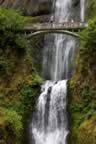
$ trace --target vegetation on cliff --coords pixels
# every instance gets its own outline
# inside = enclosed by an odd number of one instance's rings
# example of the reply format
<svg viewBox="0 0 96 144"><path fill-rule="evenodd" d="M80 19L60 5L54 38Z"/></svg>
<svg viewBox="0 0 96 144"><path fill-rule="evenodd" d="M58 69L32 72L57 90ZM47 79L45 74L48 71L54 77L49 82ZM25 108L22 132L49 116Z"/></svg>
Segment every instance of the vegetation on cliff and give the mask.
<svg viewBox="0 0 96 144"><path fill-rule="evenodd" d="M23 27L26 21L33 22L33 21L38 22L39 16L34 19L30 18L26 19L18 13L13 10L4 9L0 9L0 143L4 144L8 143L9 144L17 144L21 143L23 133L24 125L26 122L26 118L30 112L30 111L34 110L34 106L37 95L38 96L40 89L40 85L42 81L33 66L33 63L39 70L41 66L41 56L42 55L38 54L35 60L32 56L39 52L39 46L41 49L42 45L41 39L37 38L31 42L34 43L34 47L35 48L31 49L30 45L23 35L15 31ZM88 0L87 19L91 18L92 19L89 23L89 27L80 34L82 38L81 44L78 53L76 61L76 71L73 77L68 83L69 108L70 116L70 120L71 132L69 142L69 144L96 144L96 61L96 4L96 0ZM24 14L29 15L39 15L46 14L50 13L51 8L50 4L43 4L43 6L35 5L30 5L30 2L26 0L19 3L19 6L17 6L17 0L13 1L5 0L0 6L15 8L19 10ZM40 62L38 65L38 60Z"/></svg>
<svg viewBox="0 0 96 144"><path fill-rule="evenodd" d="M33 16L34 14L34 16L38 15L37 16L39 15L50 14L52 6L52 0L1 0L0 3L0 7L4 8L8 8L15 9L21 11L23 15L26 15L31 16L29 15Z"/></svg>
<svg viewBox="0 0 96 144"><path fill-rule="evenodd" d="M20 143L22 135L23 135L24 123L25 125L27 115L34 109L35 100L36 98L39 94L40 89L40 85L42 81L40 77L38 75L36 71L33 67L33 65L32 61L33 61L32 55L32 51L27 40L25 38L21 33L17 33L18 29L22 28L24 26L25 22L25 18L18 13L13 10L1 9L0 10L0 143L5 144L7 143L14 144Z"/></svg>
<svg viewBox="0 0 96 144"><path fill-rule="evenodd" d="M95 17L96 17L96 0L90 0L86 1L87 3L87 9L86 14L88 20L90 18L91 19Z"/></svg>
<svg viewBox="0 0 96 144"><path fill-rule="evenodd" d="M70 81L69 82L69 95L69 99L70 109L69 107L70 115L70 123L71 127L70 144L82 144L82 140L83 142L83 144L95 144L96 142L96 129L95 125L96 121L96 61L95 63L96 55L96 17L95 19L90 21L89 24L88 28L84 30L81 34L82 39L76 62L76 71L74 75Z"/></svg>

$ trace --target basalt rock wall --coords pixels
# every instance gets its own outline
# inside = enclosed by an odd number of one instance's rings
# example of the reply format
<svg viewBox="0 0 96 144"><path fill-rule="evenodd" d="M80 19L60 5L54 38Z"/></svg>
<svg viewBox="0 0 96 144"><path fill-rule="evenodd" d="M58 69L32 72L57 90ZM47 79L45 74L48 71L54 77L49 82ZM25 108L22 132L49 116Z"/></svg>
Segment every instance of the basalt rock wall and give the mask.
<svg viewBox="0 0 96 144"><path fill-rule="evenodd" d="M0 2L0 6L6 8L11 8L16 9L22 11L23 14L26 15L38 15L49 14L51 11L52 4L52 0L1 0Z"/></svg>

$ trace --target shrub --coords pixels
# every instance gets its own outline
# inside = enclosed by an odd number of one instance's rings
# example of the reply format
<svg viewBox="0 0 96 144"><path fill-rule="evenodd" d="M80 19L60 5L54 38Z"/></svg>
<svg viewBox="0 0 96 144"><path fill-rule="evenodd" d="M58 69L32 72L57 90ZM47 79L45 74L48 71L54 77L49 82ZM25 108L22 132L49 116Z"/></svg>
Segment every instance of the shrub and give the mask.
<svg viewBox="0 0 96 144"><path fill-rule="evenodd" d="M10 138L12 141L16 141L17 140L18 142L21 134L22 128L22 121L21 123L22 118L21 116L17 114L17 112L10 109L0 108L0 127L1 135L4 137L2 137L4 141L8 142Z"/></svg>
<svg viewBox="0 0 96 144"><path fill-rule="evenodd" d="M14 69L14 67L17 63L15 59L15 57L18 57L20 60L20 58L26 51L27 42L23 35L22 34L21 32L20 34L18 30L24 27L25 22L25 18L22 16L17 12L13 10L5 9L1 9L0 7L0 74L5 76L6 75L7 77L11 75L11 74Z"/></svg>

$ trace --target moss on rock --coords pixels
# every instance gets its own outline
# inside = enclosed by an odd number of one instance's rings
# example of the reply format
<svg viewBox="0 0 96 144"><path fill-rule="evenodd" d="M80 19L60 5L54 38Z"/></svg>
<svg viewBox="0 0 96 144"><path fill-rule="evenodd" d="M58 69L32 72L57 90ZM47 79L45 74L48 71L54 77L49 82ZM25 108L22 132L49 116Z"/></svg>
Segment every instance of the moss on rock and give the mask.
<svg viewBox="0 0 96 144"><path fill-rule="evenodd" d="M87 19L93 19L91 18L96 17L96 1L94 0L88 0L87 3L87 8L86 15Z"/></svg>
<svg viewBox="0 0 96 144"><path fill-rule="evenodd" d="M95 144L95 131L94 133L95 126L96 110L96 65L95 61L96 57L96 39L95 41L96 33L96 19L93 20L89 22L89 27L82 32L81 35L82 39L81 44L76 61L76 71L74 75L70 81L68 83L68 88L69 104L70 120L71 130L69 144L82 144L82 140L83 142L83 144ZM83 127L84 129L86 131L83 131ZM90 135L89 133L91 132L92 134ZM89 127L88 125L89 123ZM94 129L93 127L94 125Z"/></svg>
<svg viewBox="0 0 96 144"><path fill-rule="evenodd" d="M83 141L83 144L95 144L96 142L96 115L92 117L92 118L85 121L80 125L78 139L78 144L82 144Z"/></svg>
<svg viewBox="0 0 96 144"><path fill-rule="evenodd" d="M10 10L0 9L0 22L1 20L0 27L0 137L0 143L6 144L7 143L13 144L17 144L21 143L25 127L26 120L28 119L28 114L34 110L34 105L36 101L36 99L39 95L40 91L40 86L42 82L42 80L36 71L36 70L33 66L32 48L30 47L28 42L21 33L16 34L14 30L18 30L18 28L24 27L23 23L24 17L20 16L16 11ZM10 31L6 29L10 28L14 31Z"/></svg>
<svg viewBox="0 0 96 144"><path fill-rule="evenodd" d="M24 15L28 15L31 16L29 15L34 16L39 15L50 14L52 5L52 1L50 0L51 1L47 0L40 1L38 0L1 0L0 3L0 7L6 8L10 8L13 9L11 8L21 11Z"/></svg>

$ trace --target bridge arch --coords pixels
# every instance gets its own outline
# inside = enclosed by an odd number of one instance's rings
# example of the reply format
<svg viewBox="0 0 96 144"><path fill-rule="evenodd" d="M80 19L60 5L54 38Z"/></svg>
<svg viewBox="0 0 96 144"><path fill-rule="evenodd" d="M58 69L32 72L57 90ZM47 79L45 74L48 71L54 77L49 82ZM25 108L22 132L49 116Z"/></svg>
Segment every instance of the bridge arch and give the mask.
<svg viewBox="0 0 96 144"><path fill-rule="evenodd" d="M59 34L64 34L72 36L76 38L80 38L79 34L75 32L73 32L66 30L41 30L43 31L39 31L33 32L29 34L27 34L27 39L30 39L35 37L39 35L41 35L44 34L42 35L47 34L52 34L50 33Z"/></svg>

